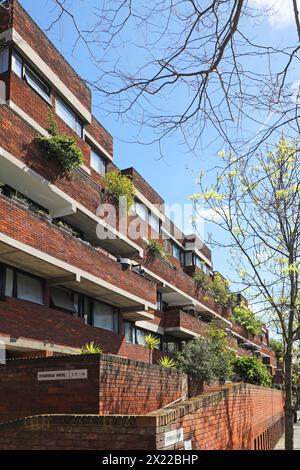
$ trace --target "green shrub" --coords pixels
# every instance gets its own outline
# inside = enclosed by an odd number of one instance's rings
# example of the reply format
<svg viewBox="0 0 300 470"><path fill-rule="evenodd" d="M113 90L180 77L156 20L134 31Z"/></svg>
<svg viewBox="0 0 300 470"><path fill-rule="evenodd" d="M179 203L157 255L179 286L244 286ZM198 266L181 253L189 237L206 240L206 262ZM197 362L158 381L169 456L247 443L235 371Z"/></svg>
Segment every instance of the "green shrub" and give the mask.
<svg viewBox="0 0 300 470"><path fill-rule="evenodd" d="M109 195L112 196L117 202L122 197L126 199L127 209L127 213L134 203L135 195L134 186L132 180L128 176L124 175L117 171L113 171L106 174L104 178L106 185L106 189Z"/></svg>
<svg viewBox="0 0 300 470"><path fill-rule="evenodd" d="M268 371L265 365L259 360L255 357L236 357L233 362L233 368L236 378L241 381L252 384L257 385L268 387L272 386L272 375Z"/></svg>
<svg viewBox="0 0 300 470"><path fill-rule="evenodd" d="M74 138L64 134L60 134L51 112L48 116L49 124L48 131L50 135L38 137L37 141L40 146L43 153L49 160L54 160L58 162L62 169L63 174L70 176L74 170L82 165L83 161L82 153L79 147L78 147Z"/></svg>
<svg viewBox="0 0 300 470"><path fill-rule="evenodd" d="M216 380L223 382L231 379L233 372L232 368L233 354L228 348L226 340L226 333L215 326L212 326L208 329L207 336L196 338L186 344L181 352L178 353L176 358L177 366L179 369L186 373L198 376L202 381L208 384Z"/></svg>
<svg viewBox="0 0 300 470"><path fill-rule="evenodd" d="M198 286L204 290L214 299L216 303L225 307L232 307L235 300L233 295L230 291L229 286L229 282L222 277L219 273L214 273L213 279L209 279L202 271L197 271L193 276Z"/></svg>
<svg viewBox="0 0 300 470"><path fill-rule="evenodd" d="M241 302L240 304L235 306L232 313L232 318L235 323L240 325L244 327L247 331L254 335L261 334L262 330L263 323L256 319L255 315L247 306L245 302Z"/></svg>

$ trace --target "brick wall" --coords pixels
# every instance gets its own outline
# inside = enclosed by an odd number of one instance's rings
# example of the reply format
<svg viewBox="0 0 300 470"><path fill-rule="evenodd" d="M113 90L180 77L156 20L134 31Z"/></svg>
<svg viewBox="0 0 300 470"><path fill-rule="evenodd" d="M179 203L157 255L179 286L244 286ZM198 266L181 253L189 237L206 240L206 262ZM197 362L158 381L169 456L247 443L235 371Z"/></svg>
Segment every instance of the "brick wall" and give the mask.
<svg viewBox="0 0 300 470"><path fill-rule="evenodd" d="M0 421L40 414L145 414L170 403L188 393L188 384L186 376L175 370L171 370L119 357L100 355L80 355L76 356L60 356L45 358L19 359L8 360L6 365L0 366ZM37 372L71 370L82 370L88 370L88 379L37 381Z"/></svg>
<svg viewBox="0 0 300 470"><path fill-rule="evenodd" d="M144 414L166 405L188 393L185 375L174 370L123 359L124 358L113 358L109 357L104 361L100 361L100 399L99 414Z"/></svg>
<svg viewBox="0 0 300 470"><path fill-rule="evenodd" d="M142 416L37 416L0 425L0 448L5 449L62 449L77 450L81 449L98 450L156 450L184 450L184 441L192 440L192 449L197 450L230 450L273 449L283 431L282 417L283 413L283 393L278 391L246 385L235 385L216 392L211 392L168 409ZM183 441L165 448L165 433L183 427Z"/></svg>
<svg viewBox="0 0 300 470"><path fill-rule="evenodd" d="M223 390L207 394L188 400L183 411L182 405L178 405L164 413L156 412L157 420L157 426L156 449L165 449L164 440L165 432L183 427L184 440L192 440L194 450L223 450L254 449L256 439L265 433L270 433L271 448L274 447L282 432L283 404L283 393L279 391L245 384L225 386ZM184 449L183 441L167 448L170 449ZM176 418L180 413L181 409L183 416Z"/></svg>

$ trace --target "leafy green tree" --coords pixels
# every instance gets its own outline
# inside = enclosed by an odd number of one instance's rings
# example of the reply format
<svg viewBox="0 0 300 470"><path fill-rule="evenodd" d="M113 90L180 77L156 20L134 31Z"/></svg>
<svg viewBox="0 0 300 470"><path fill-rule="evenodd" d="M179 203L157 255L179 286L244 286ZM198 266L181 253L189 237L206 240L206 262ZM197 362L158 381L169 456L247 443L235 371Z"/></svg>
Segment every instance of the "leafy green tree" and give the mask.
<svg viewBox="0 0 300 470"><path fill-rule="evenodd" d="M271 348L276 354L277 359L281 361L282 361L283 355L283 342L275 339L270 339L269 341L269 345Z"/></svg>
<svg viewBox="0 0 300 470"><path fill-rule="evenodd" d="M207 241L228 251L231 256L231 262L239 277L239 288L264 316L264 320L282 336L285 401L285 449L293 449L293 416L294 412L292 400L292 362L293 346L300 338L300 161L300 151L299 140L291 140L282 136L274 148L265 152L259 151L254 158L238 157L230 152L221 151L218 156L218 168L214 184L205 185L205 174L199 175L200 192L191 197L195 204L196 212L200 207L203 215L203 208L208 209L213 218L207 220L218 226L218 240L210 236ZM224 231L220 238L220 229Z"/></svg>
<svg viewBox="0 0 300 470"><path fill-rule="evenodd" d="M265 365L261 361L254 357L236 357L233 363L233 368L236 378L241 381L252 384L257 385L268 387L272 386L272 375L268 371Z"/></svg>

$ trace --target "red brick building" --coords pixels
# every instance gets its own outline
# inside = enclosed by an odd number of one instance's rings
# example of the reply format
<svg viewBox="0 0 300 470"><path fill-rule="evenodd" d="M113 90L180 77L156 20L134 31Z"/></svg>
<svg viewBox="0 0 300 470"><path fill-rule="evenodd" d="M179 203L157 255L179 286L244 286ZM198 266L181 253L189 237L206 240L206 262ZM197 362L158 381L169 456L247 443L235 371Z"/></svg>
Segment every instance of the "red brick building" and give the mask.
<svg viewBox="0 0 300 470"><path fill-rule="evenodd" d="M207 277L213 277L212 253L196 236L184 234L167 219L164 210L164 201L133 167L121 171L134 182L136 200L135 211L128 218L138 217L139 224L146 226L147 235L134 240L120 229L120 225L112 227L99 216L97 209L107 198L103 177L105 173L116 169L113 159L113 138L91 114L91 93L85 84L19 4L16 0L2 3L0 19L0 70L1 90L5 94L0 109L0 338L9 357L66 353L75 354L85 342L96 341L105 352L147 362L149 356L144 339L147 332L155 333L160 338L160 349L152 356L155 363L160 354L172 353L181 348L183 343L206 332L208 324L216 317L229 333L229 345L241 355L257 354L273 371L276 366L275 354L268 346L268 331L260 336L252 336L243 327L232 324L230 310L219 305L198 287L193 277L195 270L202 269ZM39 135L47 135L48 113L52 110L60 132L73 136L83 154L84 162L80 168L76 169L72 178L62 176L58 164L45 158L36 140ZM147 238L156 237L169 253L169 263L158 257L148 257ZM109 236L105 239L97 238L97 227L104 229Z"/></svg>

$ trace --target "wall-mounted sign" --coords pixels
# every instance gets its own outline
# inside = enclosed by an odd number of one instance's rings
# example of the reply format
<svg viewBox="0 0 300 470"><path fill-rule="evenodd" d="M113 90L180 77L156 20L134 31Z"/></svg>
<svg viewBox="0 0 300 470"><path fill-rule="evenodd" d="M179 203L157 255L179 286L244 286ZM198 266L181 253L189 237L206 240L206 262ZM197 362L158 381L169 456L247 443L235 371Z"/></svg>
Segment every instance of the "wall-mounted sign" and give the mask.
<svg viewBox="0 0 300 470"><path fill-rule="evenodd" d="M192 450L192 440L188 440L184 442L184 449L187 450Z"/></svg>
<svg viewBox="0 0 300 470"><path fill-rule="evenodd" d="M84 369L80 370L72 370L52 371L48 371L38 372L37 377L38 381L57 380L62 380L83 379L87 379L88 375L88 373L87 369Z"/></svg>
<svg viewBox="0 0 300 470"><path fill-rule="evenodd" d="M183 428L181 428L171 431L165 433L165 447L167 447L175 444L179 442L183 441Z"/></svg>

